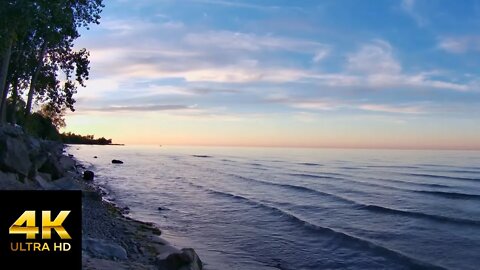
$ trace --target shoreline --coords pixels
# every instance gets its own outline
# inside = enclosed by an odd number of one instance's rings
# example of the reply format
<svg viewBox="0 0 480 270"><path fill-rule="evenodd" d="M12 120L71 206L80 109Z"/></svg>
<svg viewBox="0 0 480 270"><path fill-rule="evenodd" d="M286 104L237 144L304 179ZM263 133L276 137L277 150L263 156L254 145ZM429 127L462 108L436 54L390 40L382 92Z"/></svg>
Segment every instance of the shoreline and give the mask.
<svg viewBox="0 0 480 270"><path fill-rule="evenodd" d="M184 270L191 269L202 269L202 263L192 248L181 249L173 246L166 240L161 237L161 230L155 224L134 219L125 215L125 209L115 203L105 198L101 188L95 184L95 180L88 182L82 179L82 174L76 169L76 180L81 185L83 193L83 209L82 213L83 219L83 252L82 257L83 269L163 269L167 270L174 269ZM84 165L72 155L68 154L68 158L75 162L75 169ZM98 245L105 245L106 249L99 253ZM191 265L185 263L190 254L192 260Z"/></svg>
<svg viewBox="0 0 480 270"><path fill-rule="evenodd" d="M2 126L0 130L0 144L4 145L0 154L0 189L5 190L82 190L82 269L116 270L129 269L145 270L149 269L166 270L203 270L203 264L194 250L190 248L181 249L173 246L167 241L160 237L161 231L155 224L136 220L125 215L120 207L104 198L100 186L95 184L95 180L87 181L83 179L84 167L75 157L67 152L68 145L62 143L37 139L26 135L23 131L12 126Z"/></svg>

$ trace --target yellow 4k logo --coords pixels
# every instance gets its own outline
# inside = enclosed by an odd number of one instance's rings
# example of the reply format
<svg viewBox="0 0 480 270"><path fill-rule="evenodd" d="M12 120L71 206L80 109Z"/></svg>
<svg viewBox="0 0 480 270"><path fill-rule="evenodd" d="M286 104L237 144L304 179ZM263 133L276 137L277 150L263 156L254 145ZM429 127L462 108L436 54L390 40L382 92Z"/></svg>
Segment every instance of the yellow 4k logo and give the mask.
<svg viewBox="0 0 480 270"><path fill-rule="evenodd" d="M62 239L71 239L70 235L67 232L62 225L68 215L71 211L61 211L53 221L51 219L51 211L42 211L42 239L51 239L51 230L54 229L60 237ZM27 239L35 239L37 234L39 233L39 227L35 227L35 211L25 211L11 226L9 229L9 234L25 234Z"/></svg>

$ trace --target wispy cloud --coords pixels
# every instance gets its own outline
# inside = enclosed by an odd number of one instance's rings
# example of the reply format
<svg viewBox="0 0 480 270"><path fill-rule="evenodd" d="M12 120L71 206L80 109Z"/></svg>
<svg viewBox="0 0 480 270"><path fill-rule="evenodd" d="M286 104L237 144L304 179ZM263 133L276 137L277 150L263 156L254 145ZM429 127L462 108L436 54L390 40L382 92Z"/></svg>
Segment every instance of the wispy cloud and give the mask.
<svg viewBox="0 0 480 270"><path fill-rule="evenodd" d="M342 102L332 100L324 99L315 99L297 98L293 98L285 97L283 98L272 98L266 99L267 102L276 103L287 105L293 108L299 109L321 111L325 111L338 109L339 107L343 106Z"/></svg>
<svg viewBox="0 0 480 270"><path fill-rule="evenodd" d="M241 2L239 1L216 0L189 0L192 2L204 4L215 5L219 5L229 7L239 8L256 9L276 9L280 8L278 6L274 6L262 5L250 3L246 1Z"/></svg>
<svg viewBox="0 0 480 270"><path fill-rule="evenodd" d="M415 5L416 7L416 1L414 0L401 0L401 6L404 11L412 18L414 19L418 26L422 27L426 25L427 25L428 22L426 18L420 15L420 13L416 10Z"/></svg>
<svg viewBox="0 0 480 270"><path fill-rule="evenodd" d="M428 112L428 108L423 104L388 104L374 103L358 100L349 100L327 99L313 99L289 97L282 97L280 98L271 98L266 100L270 102L283 104L296 109L306 110L310 113L316 111L332 111L346 109L355 110L359 110L376 113L412 114L423 114Z"/></svg>
<svg viewBox="0 0 480 270"><path fill-rule="evenodd" d="M323 52L326 57L327 49L325 44L313 41L273 36L274 35L258 35L250 33L246 33L227 31L207 31L209 32L195 33L190 33L185 36L185 41L189 44L198 47L211 47L226 50L242 50L249 51L272 50L279 50L318 54L316 53Z"/></svg>
<svg viewBox="0 0 480 270"><path fill-rule="evenodd" d="M81 111L86 111L109 112L131 112L135 111L139 112L152 111L160 111L181 110L192 109L192 106L180 105L173 105L157 104L152 105L143 105L127 106L115 105L103 107L83 107Z"/></svg>
<svg viewBox="0 0 480 270"><path fill-rule="evenodd" d="M399 74L402 69L400 64L394 57L392 51L392 46L387 42L383 40L375 40L370 43L363 45L357 52L350 54L347 58L347 67L349 71L353 72L357 72L371 74Z"/></svg>
<svg viewBox="0 0 480 270"><path fill-rule="evenodd" d="M79 106L89 111L112 112L142 112L151 111L200 116L200 110L183 104L196 103L203 100L207 104L223 101L240 107L242 102L252 102L274 106L288 107L294 110L321 112L348 110L382 113L395 113L412 114L419 113L423 108L416 105L387 103L377 99L374 95L388 96L390 91L403 92L415 99L415 90L429 91L437 89L459 91L469 91L473 85L467 82L455 82L428 71L410 72L408 68L404 68L396 53L396 48L385 39L372 39L346 52L325 43L302 38L286 37L279 35L216 30L193 32L182 22L177 23L169 17L157 28L153 22L131 21L130 26L121 21L112 20L104 29L106 35L90 41L91 56L96 77L89 85L96 90L80 94ZM347 98L332 98L328 96L343 92L356 93L371 98L368 102L360 102ZM286 98L269 99L264 89L281 85L286 93ZM340 59L339 69L327 72L324 63L325 58ZM292 93L302 93L312 91L309 97L289 98ZM147 42L137 42L141 35L150 36ZM301 62L291 57L292 55L301 56ZM122 101L116 96L125 96ZM131 103L125 102L127 96Z"/></svg>
<svg viewBox="0 0 480 270"><path fill-rule="evenodd" d="M363 104L358 106L359 109L367 111L376 112L396 113L397 114L420 114L425 113L425 109L424 108L420 106L402 105L396 105L376 104Z"/></svg>
<svg viewBox="0 0 480 270"><path fill-rule="evenodd" d="M328 46L323 46L316 50L316 51L312 60L315 63L319 63L323 60L330 54L331 50Z"/></svg>
<svg viewBox="0 0 480 270"><path fill-rule="evenodd" d="M440 38L439 45L438 43L439 48L448 52L458 54L464 53L470 51L480 51L480 36L468 35L469 36L444 37Z"/></svg>

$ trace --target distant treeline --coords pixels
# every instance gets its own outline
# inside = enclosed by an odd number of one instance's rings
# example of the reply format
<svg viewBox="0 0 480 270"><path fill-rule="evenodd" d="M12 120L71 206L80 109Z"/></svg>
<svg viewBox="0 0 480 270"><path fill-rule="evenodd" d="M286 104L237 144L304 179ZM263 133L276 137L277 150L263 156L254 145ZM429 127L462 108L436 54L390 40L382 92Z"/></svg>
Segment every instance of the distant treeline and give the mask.
<svg viewBox="0 0 480 270"><path fill-rule="evenodd" d="M84 136L69 132L65 133L60 134L61 140L63 143L70 144L90 144L107 145L112 144L112 139L107 139L103 137L96 139L95 140L94 135L86 135Z"/></svg>

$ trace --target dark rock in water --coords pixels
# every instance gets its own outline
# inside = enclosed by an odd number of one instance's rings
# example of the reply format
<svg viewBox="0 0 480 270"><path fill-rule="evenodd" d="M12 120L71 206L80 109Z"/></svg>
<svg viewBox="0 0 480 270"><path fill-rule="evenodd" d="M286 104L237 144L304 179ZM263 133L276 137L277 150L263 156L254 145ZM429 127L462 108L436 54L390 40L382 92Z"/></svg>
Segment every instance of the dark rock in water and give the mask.
<svg viewBox="0 0 480 270"><path fill-rule="evenodd" d="M67 155L72 158L74 157L74 155L70 154Z"/></svg>
<svg viewBox="0 0 480 270"><path fill-rule="evenodd" d="M89 170L85 170L87 171L84 171L83 178L84 180L89 181L93 181L94 177L94 172Z"/></svg>
<svg viewBox="0 0 480 270"><path fill-rule="evenodd" d="M174 253L170 254L167 258L158 261L160 269L171 269L194 270L203 270L203 264L194 250L190 248L181 249L181 253Z"/></svg>
<svg viewBox="0 0 480 270"><path fill-rule="evenodd" d="M157 210L160 211L168 210L168 208L164 207L158 207Z"/></svg>
<svg viewBox="0 0 480 270"><path fill-rule="evenodd" d="M92 157L95 158L99 158L96 156Z"/></svg>
<svg viewBox="0 0 480 270"><path fill-rule="evenodd" d="M207 155L192 155L193 157L202 158L211 158L211 156Z"/></svg>
<svg viewBox="0 0 480 270"><path fill-rule="evenodd" d="M114 159L112 161L113 164L123 164L123 161Z"/></svg>

